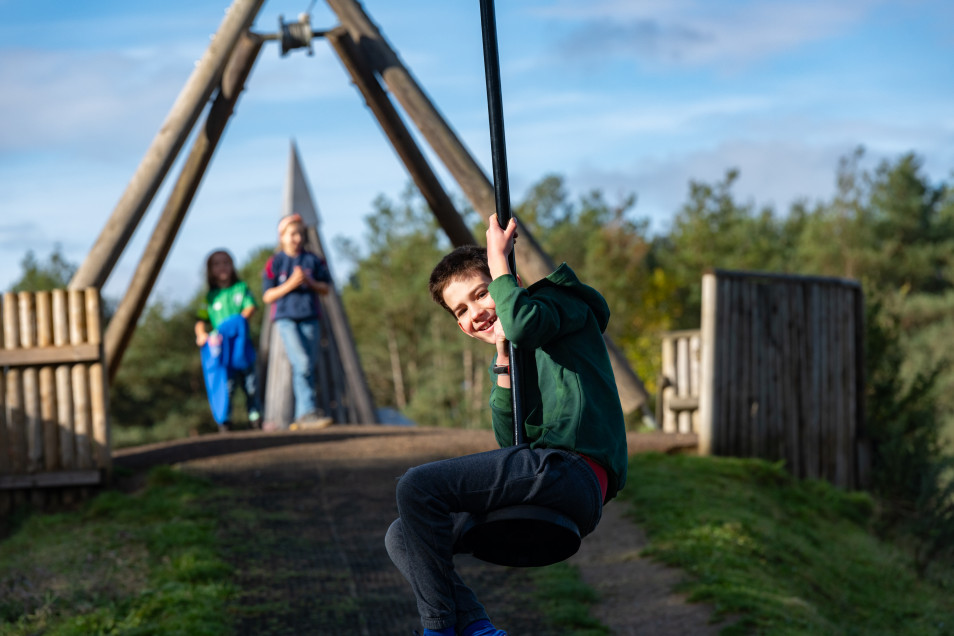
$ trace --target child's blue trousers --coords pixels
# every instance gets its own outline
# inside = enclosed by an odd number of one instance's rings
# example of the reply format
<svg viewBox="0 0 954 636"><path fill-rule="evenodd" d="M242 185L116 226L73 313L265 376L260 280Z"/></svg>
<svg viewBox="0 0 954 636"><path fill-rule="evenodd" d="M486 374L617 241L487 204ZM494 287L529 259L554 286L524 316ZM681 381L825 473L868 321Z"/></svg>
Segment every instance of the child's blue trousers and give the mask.
<svg viewBox="0 0 954 636"><path fill-rule="evenodd" d="M507 506L526 504L543 506L563 513L576 523L583 537L594 530L602 514L602 496L596 476L580 455L568 451L549 449L531 449L525 444L426 464L408 470L397 483L397 504L399 517L390 527L384 540L392 561L410 583L416 598L423 628L438 630L454 625L460 630L477 619L490 619L474 594L457 575L453 562L453 547L469 513L480 513Z"/></svg>

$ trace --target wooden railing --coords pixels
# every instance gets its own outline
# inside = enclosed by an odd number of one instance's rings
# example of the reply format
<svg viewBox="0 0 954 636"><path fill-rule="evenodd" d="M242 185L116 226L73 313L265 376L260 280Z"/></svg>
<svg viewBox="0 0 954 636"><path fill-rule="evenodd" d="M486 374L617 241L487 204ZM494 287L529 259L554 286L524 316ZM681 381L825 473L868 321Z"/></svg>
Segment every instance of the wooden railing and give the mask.
<svg viewBox="0 0 954 636"><path fill-rule="evenodd" d="M662 339L662 376L659 383L656 418L663 431L669 433L697 433L699 429L699 396L701 349L700 330L683 330L664 333Z"/></svg>
<svg viewBox="0 0 954 636"><path fill-rule="evenodd" d="M61 290L4 294L0 310L3 328L0 334L0 367L3 371L3 382L0 386L0 511L27 499L40 500L54 489L67 489L100 484L111 467L106 382L103 349L100 298L97 288L82 290Z"/></svg>

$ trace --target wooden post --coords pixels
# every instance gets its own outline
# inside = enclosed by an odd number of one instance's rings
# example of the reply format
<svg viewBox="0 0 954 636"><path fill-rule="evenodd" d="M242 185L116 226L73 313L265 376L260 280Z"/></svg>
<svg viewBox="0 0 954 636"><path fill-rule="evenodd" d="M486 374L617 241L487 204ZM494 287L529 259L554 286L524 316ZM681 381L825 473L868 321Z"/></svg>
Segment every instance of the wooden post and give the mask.
<svg viewBox="0 0 954 636"><path fill-rule="evenodd" d="M53 366L45 365L39 369L40 397L40 408L43 433L43 444L44 468L48 471L56 470L60 465L57 414L56 388ZM35 294L37 322L37 345L42 348L54 345L53 330L52 299L50 291L40 291Z"/></svg>
<svg viewBox="0 0 954 636"><path fill-rule="evenodd" d="M27 451L27 472L32 473L39 472L43 466L43 426L40 408L40 398L37 371L36 367L26 367L21 371L22 375ZM36 347L36 320L33 294L29 292L20 292L18 296L20 344L20 349L32 349Z"/></svg>
<svg viewBox="0 0 954 636"><path fill-rule="evenodd" d="M676 341L676 358L677 362L676 367L677 372L676 385L676 393L677 397L686 398L690 397L690 381L689 342L686 337L679 337ZM680 411L677 416L677 430L681 433L691 433L691 417L689 411Z"/></svg>
<svg viewBox="0 0 954 636"><path fill-rule="evenodd" d="M326 0L348 32L352 41L357 43L364 57L380 75L405 111L445 165L482 218L487 219L496 212L493 186L471 155L415 80L378 29L355 0ZM645 419L651 422L653 418L648 409L648 394L641 380L632 369L621 350L608 338L604 338L612 365L623 410L628 413L640 408ZM555 264L545 253L528 229L517 218L521 249L516 251L517 268L524 283L528 285L546 276L555 269Z"/></svg>
<svg viewBox="0 0 954 636"><path fill-rule="evenodd" d="M294 396L292 382L292 369L285 350L284 345L277 328L272 324L269 335L268 360L267 364L268 370L264 399L263 427L269 428L273 426L283 430L288 428L294 418Z"/></svg>
<svg viewBox="0 0 954 636"><path fill-rule="evenodd" d="M9 368L4 375L6 382L6 411L11 473L24 473L27 468L27 441L24 435L24 424L25 420L22 370L18 368ZM4 343L6 349L19 349L20 335L19 311L16 293L10 292L3 295Z"/></svg>
<svg viewBox="0 0 954 636"><path fill-rule="evenodd" d="M127 291L110 322L105 339L106 356L110 380L115 378L123 355L151 291L196 193L236 103L260 51L263 42L260 36L245 34L232 53L228 66L222 78L222 86L202 127L194 140L192 148L140 261Z"/></svg>
<svg viewBox="0 0 954 636"><path fill-rule="evenodd" d="M11 474L24 474L27 468L27 441L24 434L25 415L24 410L24 396L22 378L22 370L18 368L9 368L4 375L5 381L6 415L9 467ZM20 340L19 310L16 293L10 292L3 295L3 314L4 348L9 349L18 349ZM26 502L26 497L24 491L13 491L11 505L15 507Z"/></svg>
<svg viewBox="0 0 954 636"><path fill-rule="evenodd" d="M108 412L108 384L106 378L106 371L102 363L96 362L89 365L92 443L94 461L97 468L105 470L108 475L111 471L111 445ZM102 347L102 335L101 312L99 292L98 288L88 288L85 292L85 305L87 321L87 343Z"/></svg>
<svg viewBox="0 0 954 636"><path fill-rule="evenodd" d="M80 363L72 365L71 372L72 390L74 411L76 464L78 469L89 469L93 467L91 438L92 428L90 409L89 375L85 364ZM73 345L86 343L85 294L83 290L70 289L68 293L70 341Z"/></svg>
<svg viewBox="0 0 954 636"><path fill-rule="evenodd" d="M708 272L703 275L702 286L702 307L700 340L701 354L699 399L698 453L703 456L712 454L712 446L715 403L715 387L716 356L718 352L716 338L717 292L715 273Z"/></svg>
<svg viewBox="0 0 954 636"><path fill-rule="evenodd" d="M239 36L248 29L265 0L234 0L203 57L199 60L133 177L96 242L70 282L70 288L102 287L132 234L152 200L218 82Z"/></svg>
<svg viewBox="0 0 954 636"><path fill-rule="evenodd" d="M71 367L67 364L59 364L55 370L55 375L57 399L57 414L60 462L61 467L67 470L76 468L75 420L74 416L71 375ZM67 346L70 342L67 291L60 289L52 291L53 319L53 341L56 346Z"/></svg>
<svg viewBox="0 0 954 636"><path fill-rule="evenodd" d="M675 384L677 380L676 375L675 352L675 338L671 336L664 336L662 340L661 368L664 386L660 390L659 405L657 419L657 424L661 426L663 431L667 433L678 433L675 412L667 406L676 392Z"/></svg>

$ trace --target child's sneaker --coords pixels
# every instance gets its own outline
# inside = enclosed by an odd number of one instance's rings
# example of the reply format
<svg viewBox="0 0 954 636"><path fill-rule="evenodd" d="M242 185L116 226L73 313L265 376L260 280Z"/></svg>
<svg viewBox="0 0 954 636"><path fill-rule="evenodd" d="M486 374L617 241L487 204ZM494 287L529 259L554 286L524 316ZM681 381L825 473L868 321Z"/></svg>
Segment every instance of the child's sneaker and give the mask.
<svg viewBox="0 0 954 636"><path fill-rule="evenodd" d="M462 636L508 636L505 631L497 629L487 619L481 619L470 624L461 632Z"/></svg>
<svg viewBox="0 0 954 636"><path fill-rule="evenodd" d="M333 419L329 417L323 416L313 412L304 415L291 424L291 430L312 429L321 429L326 428L333 423Z"/></svg>

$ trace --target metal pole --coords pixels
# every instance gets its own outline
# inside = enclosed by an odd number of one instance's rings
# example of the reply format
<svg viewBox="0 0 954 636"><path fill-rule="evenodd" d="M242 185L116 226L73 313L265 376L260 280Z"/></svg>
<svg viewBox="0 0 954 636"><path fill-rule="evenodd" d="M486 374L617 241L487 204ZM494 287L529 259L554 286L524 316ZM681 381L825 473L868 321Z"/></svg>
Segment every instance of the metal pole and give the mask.
<svg viewBox="0 0 954 636"><path fill-rule="evenodd" d="M480 7L484 61L488 102L495 199L497 220L501 228L506 228L512 217L507 166L506 150L498 51L493 0L480 0ZM509 353L514 436L514 445L524 444L525 436L523 425L523 402L521 392L521 362L513 343L509 341ZM516 275L515 249L508 256L509 266L512 274Z"/></svg>

